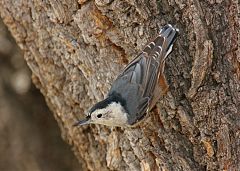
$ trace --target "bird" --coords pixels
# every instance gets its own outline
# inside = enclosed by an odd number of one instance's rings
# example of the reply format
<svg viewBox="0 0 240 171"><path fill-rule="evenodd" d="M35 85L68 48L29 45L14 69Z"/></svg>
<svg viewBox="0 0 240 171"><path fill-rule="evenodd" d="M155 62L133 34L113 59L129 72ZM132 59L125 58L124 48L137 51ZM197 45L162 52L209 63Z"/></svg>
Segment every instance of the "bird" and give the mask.
<svg viewBox="0 0 240 171"><path fill-rule="evenodd" d="M144 119L149 112L168 89L168 85L165 78L164 73L165 60L172 51L173 45L178 35L179 31L178 29L169 24L164 25L154 40L147 44L143 50L129 63L117 77L115 81L113 82L108 94L105 99L95 104L89 111L85 118L75 123L74 126L77 126L89 124L100 124L113 127L132 127Z"/></svg>

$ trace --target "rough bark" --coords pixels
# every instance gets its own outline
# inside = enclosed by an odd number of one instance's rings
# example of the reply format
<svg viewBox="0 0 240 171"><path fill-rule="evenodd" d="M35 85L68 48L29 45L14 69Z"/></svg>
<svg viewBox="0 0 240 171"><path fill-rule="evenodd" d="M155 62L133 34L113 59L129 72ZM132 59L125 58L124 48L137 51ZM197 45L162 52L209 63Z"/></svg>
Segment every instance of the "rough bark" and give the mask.
<svg viewBox="0 0 240 171"><path fill-rule="evenodd" d="M45 102L43 97L33 84L31 82L31 73L24 60L21 51L0 18L0 171L46 171L64 171L69 170L74 171L81 170L81 167L72 152L69 146L62 139L60 130Z"/></svg>
<svg viewBox="0 0 240 171"><path fill-rule="evenodd" d="M217 1L209 0L204 1L154 0L81 0L77 1L71 0L57 1L21 0L17 1L1 0L0 5L1 16L24 52L25 59L33 73L33 80L36 86L41 90L61 129L64 139L71 144L83 167L89 170L206 170L240 170L240 85L239 16L239 5L237 0ZM150 114L148 119L139 126L131 129L113 128L97 125L91 125L73 129L72 124L95 102L102 99L107 92L113 80L126 63L134 57L153 36L157 34L159 27L166 23L172 23L180 29L180 34L170 58L166 62L165 73L169 86L169 90L167 94Z"/></svg>

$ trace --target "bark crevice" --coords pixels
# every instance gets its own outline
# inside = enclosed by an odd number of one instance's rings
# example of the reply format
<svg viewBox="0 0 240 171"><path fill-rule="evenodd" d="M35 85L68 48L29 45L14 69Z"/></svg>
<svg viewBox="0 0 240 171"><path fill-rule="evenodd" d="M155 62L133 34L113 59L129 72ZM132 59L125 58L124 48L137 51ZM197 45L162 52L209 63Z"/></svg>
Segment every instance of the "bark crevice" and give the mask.
<svg viewBox="0 0 240 171"><path fill-rule="evenodd" d="M240 166L239 161L240 156L239 143L240 84L239 27L239 4L235 1L191 1L185 2L179 1L133 0L89 1L83 0L77 1L67 0L63 2L47 1L28 1L20 0L17 4L7 0L1 0L0 5L1 16L22 49L26 60L33 73L34 82L44 95L62 131L64 139L72 145L75 153L85 169L92 170L203 170L239 170ZM110 88L111 83L121 70L144 46L158 32L158 28L167 23L171 23L180 29L180 35L171 54L166 63L165 73L169 86L169 90L167 94L150 113L148 119L137 127L132 129L112 128L96 125L92 125L73 129L72 124L94 103L104 97Z"/></svg>

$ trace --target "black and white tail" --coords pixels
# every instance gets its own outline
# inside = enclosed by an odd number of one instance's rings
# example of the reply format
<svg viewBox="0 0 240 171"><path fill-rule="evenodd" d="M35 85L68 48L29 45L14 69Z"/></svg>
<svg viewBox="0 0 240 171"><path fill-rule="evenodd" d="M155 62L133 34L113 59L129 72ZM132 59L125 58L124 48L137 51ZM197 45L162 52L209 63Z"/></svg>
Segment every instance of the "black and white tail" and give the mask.
<svg viewBox="0 0 240 171"><path fill-rule="evenodd" d="M167 56L171 53L173 44L176 39L179 30L175 28L169 24L167 24L161 29L159 35L151 42L147 45L143 51L144 52L153 57L157 59L159 59L160 64L163 63L163 62Z"/></svg>

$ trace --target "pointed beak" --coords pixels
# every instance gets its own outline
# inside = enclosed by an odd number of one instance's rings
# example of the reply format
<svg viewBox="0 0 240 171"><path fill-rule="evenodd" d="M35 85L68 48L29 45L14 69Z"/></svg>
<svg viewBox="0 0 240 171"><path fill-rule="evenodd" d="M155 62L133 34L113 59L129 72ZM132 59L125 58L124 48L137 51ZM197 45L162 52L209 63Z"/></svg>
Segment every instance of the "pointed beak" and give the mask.
<svg viewBox="0 0 240 171"><path fill-rule="evenodd" d="M91 122L90 118L92 118L88 115L85 119L79 121L72 126L76 127L74 126L80 126L88 124L92 123Z"/></svg>

